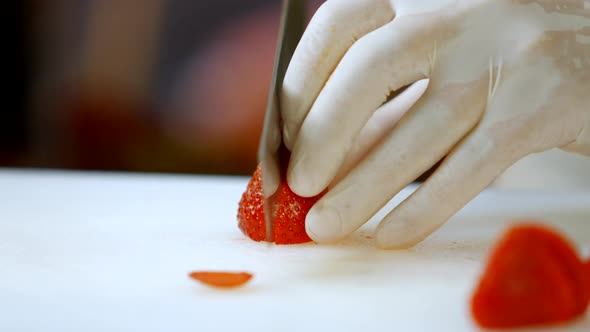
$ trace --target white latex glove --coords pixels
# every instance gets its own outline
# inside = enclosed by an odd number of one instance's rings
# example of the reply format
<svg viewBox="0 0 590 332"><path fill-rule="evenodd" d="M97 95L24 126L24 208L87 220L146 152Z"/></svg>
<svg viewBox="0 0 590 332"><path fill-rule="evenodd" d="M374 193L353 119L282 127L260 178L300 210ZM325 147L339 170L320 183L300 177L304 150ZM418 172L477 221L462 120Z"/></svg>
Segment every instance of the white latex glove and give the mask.
<svg viewBox="0 0 590 332"><path fill-rule="evenodd" d="M376 231L377 244L383 248L403 248L413 245L427 237L493 181L504 170L524 156L556 147L590 155L590 0L328 0L312 20L295 54L285 78L281 95L285 142L292 152L287 178L293 190L301 196L314 196L330 185L330 191L308 214L306 225L309 235L319 243L337 241L349 235L366 222L403 188L442 159L442 165L415 193L385 217ZM417 81L397 99L385 103L391 93ZM407 113L395 124L408 107Z"/></svg>

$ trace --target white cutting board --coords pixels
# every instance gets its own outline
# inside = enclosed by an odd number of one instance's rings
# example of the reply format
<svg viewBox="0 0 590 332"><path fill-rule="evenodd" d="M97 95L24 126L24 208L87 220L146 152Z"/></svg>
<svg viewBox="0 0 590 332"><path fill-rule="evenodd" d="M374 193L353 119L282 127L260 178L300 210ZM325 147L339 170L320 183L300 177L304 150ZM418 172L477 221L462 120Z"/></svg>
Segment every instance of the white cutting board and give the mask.
<svg viewBox="0 0 590 332"><path fill-rule="evenodd" d="M246 184L245 178L151 176L124 174L93 174L0 170L0 331L362 331L477 331L469 315L468 301L489 247L509 222L520 216L542 216L567 233L587 252L590 245L590 192L556 193L489 191L484 193L437 233L422 244L408 251L377 251L368 237L374 223L338 246L307 245L286 247L268 246L245 239L236 227L237 203ZM186 277L191 270L248 270L256 275L251 283L239 290L221 291L206 288ZM552 330L590 331L590 314L576 323ZM390 204L394 204L411 192L410 187Z"/></svg>

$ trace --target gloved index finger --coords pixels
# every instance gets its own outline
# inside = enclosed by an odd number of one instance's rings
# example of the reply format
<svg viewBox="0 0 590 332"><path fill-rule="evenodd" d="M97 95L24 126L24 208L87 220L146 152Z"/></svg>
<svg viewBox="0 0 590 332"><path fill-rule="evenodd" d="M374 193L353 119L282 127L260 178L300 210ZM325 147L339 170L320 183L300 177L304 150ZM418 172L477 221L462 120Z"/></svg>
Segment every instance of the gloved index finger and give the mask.
<svg viewBox="0 0 590 332"><path fill-rule="evenodd" d="M301 40L294 54L283 82L283 86L280 95L280 101L283 123L283 133L285 145L291 150L299 130L308 112L327 80L349 48L359 39L368 33L384 25L393 19L394 13L388 0L341 0L339 1L327 1L315 14Z"/></svg>
<svg viewBox="0 0 590 332"><path fill-rule="evenodd" d="M414 43L415 38L419 37L417 22L401 23L397 20L367 35L357 42L343 58L316 100L301 127L292 151L287 177L291 189L300 196L314 196L323 191L334 178L362 129L373 114L387 99L391 92L422 79L428 78L430 67L429 50L433 43L425 37L424 42Z"/></svg>

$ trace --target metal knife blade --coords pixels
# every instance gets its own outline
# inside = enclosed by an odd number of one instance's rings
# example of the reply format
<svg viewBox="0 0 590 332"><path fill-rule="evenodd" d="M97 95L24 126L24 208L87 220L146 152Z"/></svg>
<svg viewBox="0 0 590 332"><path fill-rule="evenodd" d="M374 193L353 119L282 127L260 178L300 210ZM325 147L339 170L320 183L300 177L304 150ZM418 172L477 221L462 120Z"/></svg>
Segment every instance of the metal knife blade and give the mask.
<svg viewBox="0 0 590 332"><path fill-rule="evenodd" d="M273 73L269 94L263 130L258 153L258 160L262 170L262 181L264 196L266 238L269 243L273 241L273 223L276 212L271 203L271 198L278 188L282 180L281 171L286 165L281 164L281 155L285 149L282 138L282 124L279 99L279 93L290 61L304 31L306 0L283 0L278 40Z"/></svg>

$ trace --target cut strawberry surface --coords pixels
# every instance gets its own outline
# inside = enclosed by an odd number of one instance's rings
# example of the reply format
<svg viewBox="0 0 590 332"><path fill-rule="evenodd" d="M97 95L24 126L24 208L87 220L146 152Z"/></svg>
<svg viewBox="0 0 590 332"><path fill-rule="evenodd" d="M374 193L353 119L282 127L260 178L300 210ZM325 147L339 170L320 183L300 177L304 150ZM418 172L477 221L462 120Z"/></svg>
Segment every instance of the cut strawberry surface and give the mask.
<svg viewBox="0 0 590 332"><path fill-rule="evenodd" d="M309 211L313 206L323 195L323 194L310 198L306 198L296 195L289 187L284 179L273 199L277 203L276 209L277 213L273 224L273 243L286 245L306 243L311 241L305 230L305 219ZM263 192L261 173L260 165L253 175L245 191L239 204L238 215L238 226L243 233L254 241L262 241L266 240L266 233Z"/></svg>
<svg viewBox="0 0 590 332"><path fill-rule="evenodd" d="M556 323L571 320L585 312L588 305L588 284L585 277L584 266L573 248L566 239L559 234L542 226L530 225L521 225L513 228L506 233L492 253L482 278L472 298L471 307L474 318L481 326L489 328L503 328Z"/></svg>
<svg viewBox="0 0 590 332"><path fill-rule="evenodd" d="M238 226L243 233L254 241L262 241L266 239L266 231L264 207L264 199L261 174L261 168L258 167L249 182L246 190L243 194L239 204L238 213Z"/></svg>

